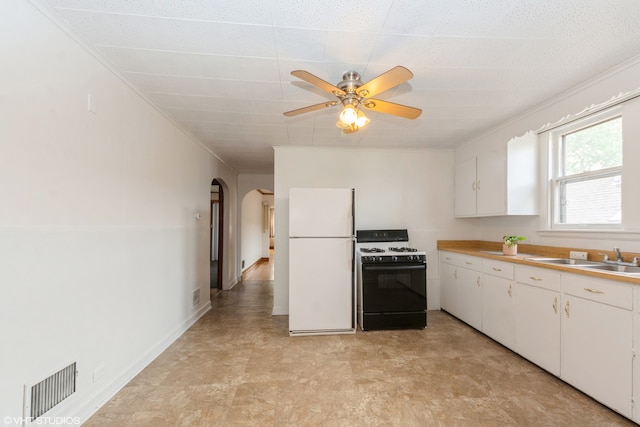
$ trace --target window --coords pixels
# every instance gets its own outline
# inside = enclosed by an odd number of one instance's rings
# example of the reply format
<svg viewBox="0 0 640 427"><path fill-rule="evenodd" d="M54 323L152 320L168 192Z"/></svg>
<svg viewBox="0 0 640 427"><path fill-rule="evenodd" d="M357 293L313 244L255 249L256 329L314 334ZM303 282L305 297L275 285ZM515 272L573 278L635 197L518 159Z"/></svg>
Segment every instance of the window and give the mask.
<svg viewBox="0 0 640 427"><path fill-rule="evenodd" d="M621 210L622 146L622 117L618 108L592 116L552 133L553 161L551 185L552 228L618 228L622 225Z"/></svg>

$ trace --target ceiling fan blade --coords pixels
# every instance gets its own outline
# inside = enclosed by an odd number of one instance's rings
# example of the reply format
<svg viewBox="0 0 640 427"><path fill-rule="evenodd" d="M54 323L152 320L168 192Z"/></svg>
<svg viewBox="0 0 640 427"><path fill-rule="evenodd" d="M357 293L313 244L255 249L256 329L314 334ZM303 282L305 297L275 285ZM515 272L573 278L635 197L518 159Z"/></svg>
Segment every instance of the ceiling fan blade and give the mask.
<svg viewBox="0 0 640 427"><path fill-rule="evenodd" d="M337 104L337 101L329 101L293 110L283 113L286 117L292 117L301 114L318 110L325 108L331 107Z"/></svg>
<svg viewBox="0 0 640 427"><path fill-rule="evenodd" d="M356 94L362 97L374 96L404 82L413 78L413 73L406 68L401 66L397 66L373 79L356 89Z"/></svg>
<svg viewBox="0 0 640 427"><path fill-rule="evenodd" d="M422 109L407 106L377 99L365 99L361 105L370 110L398 116L409 119L414 119L420 116L422 112Z"/></svg>
<svg viewBox="0 0 640 427"><path fill-rule="evenodd" d="M302 70L295 70L291 72L292 75L313 85L323 90L336 96L342 96L346 94L344 91L320 78L306 71Z"/></svg>

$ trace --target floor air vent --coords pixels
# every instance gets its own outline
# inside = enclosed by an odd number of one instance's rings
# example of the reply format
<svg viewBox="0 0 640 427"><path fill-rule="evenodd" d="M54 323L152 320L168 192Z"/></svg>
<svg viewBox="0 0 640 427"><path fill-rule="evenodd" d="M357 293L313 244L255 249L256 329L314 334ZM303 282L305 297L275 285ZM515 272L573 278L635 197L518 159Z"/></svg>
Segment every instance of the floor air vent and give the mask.
<svg viewBox="0 0 640 427"><path fill-rule="evenodd" d="M31 423L68 397L76 391L76 378L77 374L75 362L37 383L29 385L25 385L25 405L24 409L25 418L30 420Z"/></svg>

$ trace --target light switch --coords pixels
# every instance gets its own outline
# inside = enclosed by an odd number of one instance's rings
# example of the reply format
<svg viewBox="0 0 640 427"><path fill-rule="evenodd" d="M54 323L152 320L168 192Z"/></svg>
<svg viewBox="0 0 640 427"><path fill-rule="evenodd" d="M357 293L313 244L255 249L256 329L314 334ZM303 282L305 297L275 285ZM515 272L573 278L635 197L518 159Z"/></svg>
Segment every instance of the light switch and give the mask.
<svg viewBox="0 0 640 427"><path fill-rule="evenodd" d="M88 96L88 111L92 113L96 114L96 98L93 94L89 93Z"/></svg>

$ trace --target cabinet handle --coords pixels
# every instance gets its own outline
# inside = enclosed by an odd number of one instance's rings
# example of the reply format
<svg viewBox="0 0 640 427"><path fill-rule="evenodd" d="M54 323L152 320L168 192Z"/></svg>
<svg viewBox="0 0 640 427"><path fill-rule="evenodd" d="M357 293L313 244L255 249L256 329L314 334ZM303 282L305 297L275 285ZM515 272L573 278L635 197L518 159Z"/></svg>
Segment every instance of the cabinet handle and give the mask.
<svg viewBox="0 0 640 427"><path fill-rule="evenodd" d="M480 180L478 180L477 183L476 188L477 186L477 190L478 190L482 189L480 187Z"/></svg>
<svg viewBox="0 0 640 427"><path fill-rule="evenodd" d="M510 298L512 295L512 284L509 284L508 290L508 294Z"/></svg>
<svg viewBox="0 0 640 427"><path fill-rule="evenodd" d="M535 281L542 281L543 279L538 277L532 276L530 276L530 280L531 279Z"/></svg>
<svg viewBox="0 0 640 427"><path fill-rule="evenodd" d="M451 258L449 257L445 257L446 260L451 260Z"/></svg>
<svg viewBox="0 0 640 427"><path fill-rule="evenodd" d="M571 317L570 316L570 311L569 313L570 305L568 300L565 305L565 306L564 310L567 318Z"/></svg>
<svg viewBox="0 0 640 427"><path fill-rule="evenodd" d="M502 269L500 268L493 267L492 269L495 271L502 271Z"/></svg>
<svg viewBox="0 0 640 427"><path fill-rule="evenodd" d="M590 288L584 288L585 291L595 294L604 294L604 291L599 290Z"/></svg>
<svg viewBox="0 0 640 427"><path fill-rule="evenodd" d="M558 314L557 313L557 304L558 302L557 297L555 297L553 302L552 306L554 310L554 313Z"/></svg>
<svg viewBox="0 0 640 427"><path fill-rule="evenodd" d="M474 191L475 193L476 189L476 182L474 182L476 181L472 182L472 191Z"/></svg>
<svg viewBox="0 0 640 427"><path fill-rule="evenodd" d="M468 265L473 265L473 262L466 261L465 263Z"/></svg>
<svg viewBox="0 0 640 427"><path fill-rule="evenodd" d="M455 279L457 279L457 270L458 269L454 270L454 274L453 274Z"/></svg>
<svg viewBox="0 0 640 427"><path fill-rule="evenodd" d="M480 287L481 283L481 279L479 275L477 278L477 281L476 282L478 287Z"/></svg>

